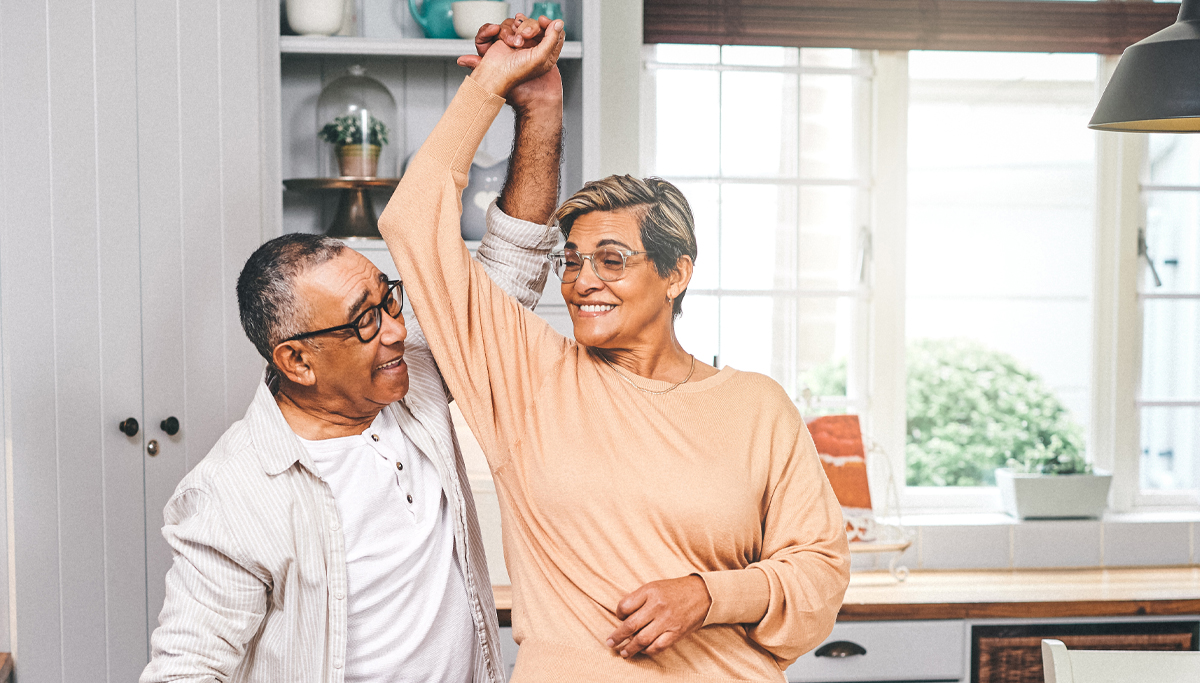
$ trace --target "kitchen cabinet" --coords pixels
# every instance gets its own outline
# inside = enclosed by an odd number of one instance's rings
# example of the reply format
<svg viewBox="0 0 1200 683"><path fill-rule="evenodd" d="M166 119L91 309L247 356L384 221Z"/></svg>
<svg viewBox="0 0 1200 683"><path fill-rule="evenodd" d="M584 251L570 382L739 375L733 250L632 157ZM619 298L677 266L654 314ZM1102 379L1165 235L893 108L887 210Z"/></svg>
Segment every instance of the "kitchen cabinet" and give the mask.
<svg viewBox="0 0 1200 683"><path fill-rule="evenodd" d="M262 6L237 0L167 3L150 0L97 0L85 10L62 3L0 0L0 375L7 500L4 534L10 554L0 571L6 580L0 649L12 651L19 681L135 681L148 658L148 637L161 607L170 552L160 533L163 506L176 484L245 409L263 367L239 327L233 283L244 259L262 240L273 206L264 206L259 76ZM160 424L173 416L181 428L172 436Z"/></svg>

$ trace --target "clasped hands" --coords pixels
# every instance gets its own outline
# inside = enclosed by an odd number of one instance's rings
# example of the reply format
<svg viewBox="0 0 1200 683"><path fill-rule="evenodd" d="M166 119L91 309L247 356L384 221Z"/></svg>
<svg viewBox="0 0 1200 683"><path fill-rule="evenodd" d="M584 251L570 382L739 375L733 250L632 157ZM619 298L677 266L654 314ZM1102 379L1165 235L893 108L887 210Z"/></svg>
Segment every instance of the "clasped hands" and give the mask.
<svg viewBox="0 0 1200 683"><path fill-rule="evenodd" d="M519 111L547 100L561 103L562 95L561 79L557 67L557 61L565 40L562 20L551 21L543 17L536 19L518 13L514 18L507 19L501 24L484 24L475 37L476 54L459 57L457 63L473 70L471 75L477 84L495 95L508 98L512 106Z"/></svg>

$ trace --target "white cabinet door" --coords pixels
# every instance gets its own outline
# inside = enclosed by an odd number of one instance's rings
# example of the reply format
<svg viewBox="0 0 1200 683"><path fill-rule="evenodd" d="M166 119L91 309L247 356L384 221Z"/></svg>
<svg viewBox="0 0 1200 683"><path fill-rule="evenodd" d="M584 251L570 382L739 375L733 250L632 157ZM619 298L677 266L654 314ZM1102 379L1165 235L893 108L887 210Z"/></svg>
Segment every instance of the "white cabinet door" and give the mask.
<svg viewBox="0 0 1200 683"><path fill-rule="evenodd" d="M0 583L15 589L0 591L0 651L12 650L20 681L136 681L149 656L148 637L162 604L163 574L170 557L160 534L163 503L178 480L247 405L262 367L238 326L232 283L243 260L262 239L261 161L259 123L259 5L238 0L165 3L155 0L95 0L84 7L46 0L0 0L0 332L0 431L6 454L0 511L0 544L12 553L0 566ZM157 426L168 415L179 417L184 430L172 441ZM117 430L125 418L137 419L139 430L130 437ZM150 438L163 444L161 460L145 454Z"/></svg>
<svg viewBox="0 0 1200 683"><path fill-rule="evenodd" d="M0 9L0 181L0 347L3 364L2 404L12 517L11 556L0 572L14 588L12 604L4 604L18 628L10 634L8 613L3 615L2 649L14 651L20 675L30 681L134 680L146 653L142 447L142 433L127 438L116 426L127 417L142 421L137 194L137 129L133 0L98 0L85 10L62 3L3 0Z"/></svg>
<svg viewBox="0 0 1200 683"><path fill-rule="evenodd" d="M138 139L141 251L143 375L147 438L159 442L158 455L144 454L147 555L148 629L155 628L165 593L164 577L171 563L170 550L161 535L163 508L181 478L200 461L230 424L244 415L263 367L255 351L242 332L237 313L235 282L244 261L262 241L262 163L259 128L259 7L243 0L167 3L156 0L139 0L137 37ZM178 419L179 433L169 436L159 425L170 416Z"/></svg>

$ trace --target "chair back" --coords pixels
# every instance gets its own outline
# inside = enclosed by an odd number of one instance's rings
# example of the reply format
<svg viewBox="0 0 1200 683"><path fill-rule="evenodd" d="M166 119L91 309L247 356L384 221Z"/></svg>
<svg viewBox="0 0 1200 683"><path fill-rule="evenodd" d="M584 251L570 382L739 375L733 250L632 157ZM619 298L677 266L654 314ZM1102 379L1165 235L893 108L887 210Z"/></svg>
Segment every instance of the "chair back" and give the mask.
<svg viewBox="0 0 1200 683"><path fill-rule="evenodd" d="M1060 640L1046 639L1041 642L1046 683L1195 683L1200 681L1200 651L1120 651L1098 650L1068 650Z"/></svg>

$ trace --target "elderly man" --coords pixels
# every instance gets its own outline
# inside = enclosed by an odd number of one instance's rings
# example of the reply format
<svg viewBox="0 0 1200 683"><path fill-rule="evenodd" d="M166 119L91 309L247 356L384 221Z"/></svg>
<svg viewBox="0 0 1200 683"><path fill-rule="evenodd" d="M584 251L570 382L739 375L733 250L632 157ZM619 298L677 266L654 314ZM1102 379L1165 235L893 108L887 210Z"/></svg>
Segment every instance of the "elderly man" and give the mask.
<svg viewBox="0 0 1200 683"><path fill-rule="evenodd" d="M295 233L269 241L252 254L237 282L243 328L268 363L267 373L244 419L233 425L200 464L183 479L166 508L164 534L175 554L159 625L152 637L152 658L140 681L379 682L388 681L503 682L496 617L474 506L451 423L446 390L416 320L402 316L404 290L359 254L330 238ZM525 307L539 299L555 235L545 227L557 201L563 89L555 71L514 89L509 101L517 113L516 139L505 189L488 213L488 229L477 258ZM542 29L536 21L483 28L477 41L482 53L497 36L515 48L539 42Z"/></svg>

